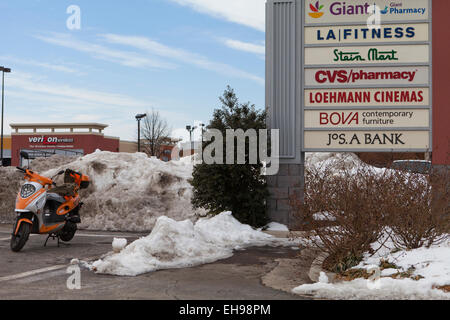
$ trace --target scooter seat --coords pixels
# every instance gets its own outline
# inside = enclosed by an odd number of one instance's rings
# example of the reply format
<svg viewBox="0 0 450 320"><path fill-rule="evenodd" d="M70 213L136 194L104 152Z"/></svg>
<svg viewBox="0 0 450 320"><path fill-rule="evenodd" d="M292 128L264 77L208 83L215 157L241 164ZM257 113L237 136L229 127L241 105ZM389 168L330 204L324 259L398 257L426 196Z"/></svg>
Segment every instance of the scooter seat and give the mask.
<svg viewBox="0 0 450 320"><path fill-rule="evenodd" d="M55 192L54 194L52 189L52 193L47 193L47 200L52 200L62 204L62 203L66 202L64 198L60 195L56 193Z"/></svg>
<svg viewBox="0 0 450 320"><path fill-rule="evenodd" d="M49 189L49 193L53 193L58 195L62 197L68 196L72 196L72 197L76 195L75 191L76 185L72 183L66 183L62 185L55 187L50 190Z"/></svg>

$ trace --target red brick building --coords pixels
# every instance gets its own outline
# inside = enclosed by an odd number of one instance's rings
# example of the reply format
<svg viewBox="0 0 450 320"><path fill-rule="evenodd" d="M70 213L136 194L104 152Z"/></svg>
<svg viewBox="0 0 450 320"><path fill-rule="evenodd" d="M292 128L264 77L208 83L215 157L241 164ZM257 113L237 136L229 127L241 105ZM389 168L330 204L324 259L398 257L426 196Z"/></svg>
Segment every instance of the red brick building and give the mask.
<svg viewBox="0 0 450 320"><path fill-rule="evenodd" d="M11 166L17 166L22 165L23 160L20 155L21 151L27 152L31 159L39 157L47 157L56 154L71 156L77 156L93 153L97 148L103 151L120 152L120 139L117 137L109 137L104 135L103 130L108 126L103 124L93 123L61 123L59 124L12 124L10 125L13 130L11 134Z"/></svg>

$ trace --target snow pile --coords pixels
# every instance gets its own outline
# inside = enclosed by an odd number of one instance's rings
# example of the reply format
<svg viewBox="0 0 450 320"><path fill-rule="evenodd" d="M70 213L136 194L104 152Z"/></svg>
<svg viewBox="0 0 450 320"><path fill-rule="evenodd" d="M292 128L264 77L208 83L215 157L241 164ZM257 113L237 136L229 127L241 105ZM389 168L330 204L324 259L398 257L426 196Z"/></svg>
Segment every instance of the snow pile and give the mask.
<svg viewBox="0 0 450 320"><path fill-rule="evenodd" d="M391 243L387 243L384 248L371 257L367 252L362 262L352 269L365 269L370 273L375 270L380 271L380 277L368 280L360 278L350 281L345 281L333 283L319 283L303 285L296 288L292 292L299 294L313 294L317 297L331 299L450 299L450 294L436 288L450 285L450 240L448 242L428 248L424 247L412 250L394 251ZM380 268L382 262L387 262L395 266L384 269ZM373 248L377 248L378 244L373 244ZM405 277L394 277L401 274Z"/></svg>
<svg viewBox="0 0 450 320"><path fill-rule="evenodd" d="M382 169L371 166L362 161L356 154L352 153L307 153L305 160L305 166L310 169L329 170L332 168L332 174L339 174L342 170L346 171L347 170L352 174L357 174L359 170L365 170L377 174L381 174L387 171L386 169Z"/></svg>
<svg viewBox="0 0 450 320"><path fill-rule="evenodd" d="M313 215L313 219L317 221L336 221L336 217L334 217L331 213L327 212L319 212L314 214Z"/></svg>
<svg viewBox="0 0 450 320"><path fill-rule="evenodd" d="M24 175L22 173L18 173L16 169L11 167L0 167L0 223L12 223L16 216L14 212L15 206L15 202L17 194L20 189L20 187L24 180L23 179Z"/></svg>
<svg viewBox="0 0 450 320"><path fill-rule="evenodd" d="M52 176L61 170L69 168L88 175L91 181L89 189L81 191L82 200L84 204L81 213L82 221L81 228L96 230L125 231L147 231L152 229L158 217L165 216L178 220L190 219L193 221L205 213L201 210L193 210L191 204L192 188L188 181L192 176L192 164L188 161L174 161L166 163L154 158L148 158L144 153L115 153L98 151L66 164L62 165L41 174L45 176ZM63 177L57 179L57 184L61 184Z"/></svg>
<svg viewBox="0 0 450 320"><path fill-rule="evenodd" d="M329 279L327 275L323 272L320 272L319 280L318 278L319 283L329 283Z"/></svg>
<svg viewBox="0 0 450 320"><path fill-rule="evenodd" d="M47 158L37 158L31 161L30 168L34 171L40 173L50 170L56 167L60 167L72 162L80 158L80 156L69 156L59 155L57 154Z"/></svg>
<svg viewBox="0 0 450 320"><path fill-rule="evenodd" d="M127 239L118 238L114 238L112 244L113 251L116 253L118 253L124 249L126 247L127 243Z"/></svg>
<svg viewBox="0 0 450 320"><path fill-rule="evenodd" d="M98 273L125 276L134 276L162 269L181 268L194 266L213 262L233 256L233 250L238 250L253 246L280 245L291 246L296 243L288 239L279 239L254 229L247 225L242 224L232 217L231 213L227 212L211 218L204 218L199 220L194 224L189 220L177 222L167 217L160 217L150 235L135 241L118 253L112 253L100 260L96 261L90 267Z"/></svg>
<svg viewBox="0 0 450 320"><path fill-rule="evenodd" d="M289 228L286 225L275 222L272 222L267 225L267 231L278 231L289 232Z"/></svg>

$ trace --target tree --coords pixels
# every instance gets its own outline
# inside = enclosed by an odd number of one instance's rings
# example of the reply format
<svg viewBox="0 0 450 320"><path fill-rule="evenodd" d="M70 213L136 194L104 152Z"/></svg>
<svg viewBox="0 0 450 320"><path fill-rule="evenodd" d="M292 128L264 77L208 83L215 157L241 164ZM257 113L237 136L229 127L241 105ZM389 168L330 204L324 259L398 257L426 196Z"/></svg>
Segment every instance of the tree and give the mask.
<svg viewBox="0 0 450 320"><path fill-rule="evenodd" d="M194 193L192 203L195 208L204 208L212 214L218 214L224 211L231 211L234 217L241 222L257 227L267 224L266 209L266 198L268 194L266 181L261 174L262 163L258 156L257 164L248 164L249 154L248 140L246 142L245 158L247 164L241 165L214 164L210 165L203 163L195 166L193 172L193 179L189 182L192 184ZM214 111L213 118L207 128L220 130L225 138L227 129L242 129L246 131L251 128L257 130L266 128L266 111L258 111L251 103L240 104L234 90L228 86L220 100L222 104L221 108ZM210 143L204 142L203 149ZM227 152L224 151L224 164ZM235 156L237 147L235 143Z"/></svg>
<svg viewBox="0 0 450 320"><path fill-rule="evenodd" d="M144 118L141 130L141 134L143 139L143 146L144 152L150 156L153 156L159 158L161 154L161 146L171 141L170 136L171 130L168 125L167 121L160 116L159 112L152 109L151 113L147 112L147 117Z"/></svg>

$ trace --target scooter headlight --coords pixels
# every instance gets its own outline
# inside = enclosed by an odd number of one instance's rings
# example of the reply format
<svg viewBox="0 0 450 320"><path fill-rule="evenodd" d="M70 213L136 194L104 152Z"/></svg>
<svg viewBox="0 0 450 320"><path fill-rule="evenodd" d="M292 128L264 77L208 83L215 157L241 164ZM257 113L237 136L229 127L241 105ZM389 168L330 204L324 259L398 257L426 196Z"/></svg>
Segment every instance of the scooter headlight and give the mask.
<svg viewBox="0 0 450 320"><path fill-rule="evenodd" d="M25 199L29 197L35 193L36 189L36 187L34 185L30 184L26 184L22 186L21 191L20 193L22 198Z"/></svg>

